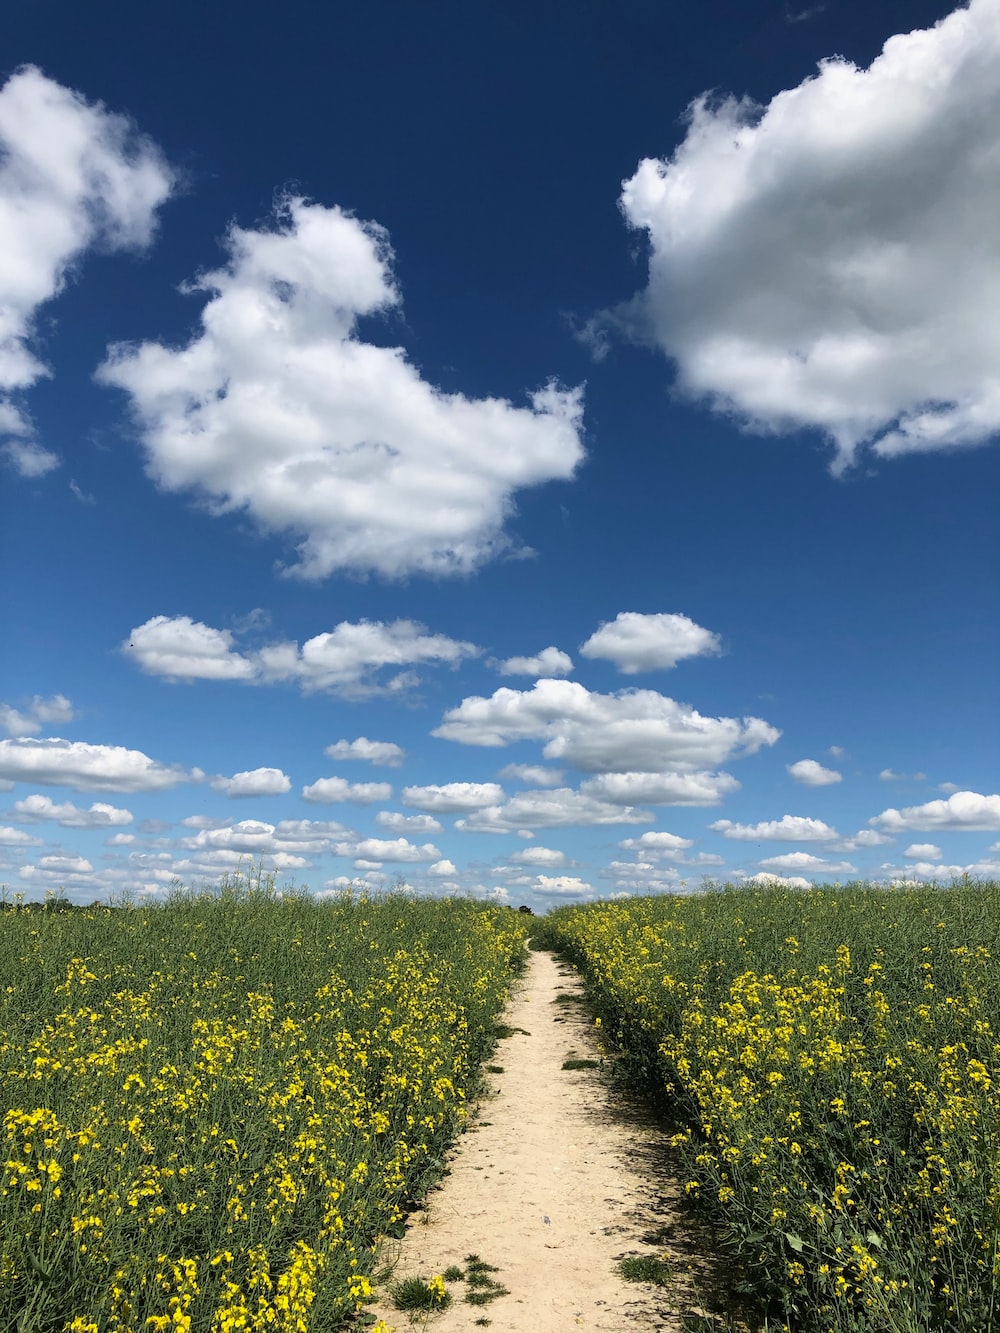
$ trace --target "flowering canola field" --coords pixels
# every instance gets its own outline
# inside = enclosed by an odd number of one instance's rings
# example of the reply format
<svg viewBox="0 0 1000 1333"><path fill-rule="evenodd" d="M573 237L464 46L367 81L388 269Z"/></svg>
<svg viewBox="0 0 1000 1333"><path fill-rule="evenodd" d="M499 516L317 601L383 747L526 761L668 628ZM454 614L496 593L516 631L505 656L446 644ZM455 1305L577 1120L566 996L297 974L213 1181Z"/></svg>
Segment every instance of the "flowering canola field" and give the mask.
<svg viewBox="0 0 1000 1333"><path fill-rule="evenodd" d="M546 921L547 938L582 969L599 1018L636 1077L665 1097L680 1129L674 1140L688 1171L686 1189L709 1209L763 1299L771 1327L862 1333L978 1333L1000 1326L1000 884L968 884L949 889L884 890L863 886L797 892L735 889L686 898L637 898L557 910Z"/></svg>
<svg viewBox="0 0 1000 1333"><path fill-rule="evenodd" d="M465 901L279 899L264 892L223 897L182 896L161 907L35 912L20 908L0 913L0 1078L4 1160L0 1204L0 1328L26 1333L227 1333L232 1330L333 1331L369 1298L376 1245L441 1168L443 1150L458 1128L511 980L524 958L524 933L518 914Z"/></svg>

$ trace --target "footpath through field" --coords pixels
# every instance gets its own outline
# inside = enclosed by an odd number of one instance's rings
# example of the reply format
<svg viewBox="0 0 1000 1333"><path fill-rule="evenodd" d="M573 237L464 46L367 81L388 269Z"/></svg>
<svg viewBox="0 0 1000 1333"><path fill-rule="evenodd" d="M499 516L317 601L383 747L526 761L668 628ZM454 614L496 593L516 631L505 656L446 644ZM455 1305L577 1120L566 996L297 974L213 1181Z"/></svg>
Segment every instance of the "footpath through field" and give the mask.
<svg viewBox="0 0 1000 1333"><path fill-rule="evenodd" d="M594 1068L562 1069L567 1058L598 1059L598 1032L578 999L583 991L576 973L548 953L536 952L504 1017L513 1034L500 1041L495 1059L504 1072L489 1076L496 1089L458 1143L449 1174L429 1197L427 1208L412 1215L404 1239L384 1256L395 1263L395 1280L441 1274L452 1265L464 1269L470 1253L498 1269L489 1276L510 1292L482 1306L465 1302L466 1282L449 1280L450 1308L415 1318L433 1333L465 1333L488 1322L496 1333L562 1333L573 1327L609 1333L651 1330L674 1333L682 1328L681 1313L698 1304L692 1283L707 1280L704 1262L686 1239L691 1223L677 1216L678 1183L665 1177L665 1131L638 1107L608 1088L605 1072ZM616 1262L627 1255L670 1259L674 1277L667 1288L623 1280ZM406 1331L409 1316L382 1300L373 1309L393 1327Z"/></svg>

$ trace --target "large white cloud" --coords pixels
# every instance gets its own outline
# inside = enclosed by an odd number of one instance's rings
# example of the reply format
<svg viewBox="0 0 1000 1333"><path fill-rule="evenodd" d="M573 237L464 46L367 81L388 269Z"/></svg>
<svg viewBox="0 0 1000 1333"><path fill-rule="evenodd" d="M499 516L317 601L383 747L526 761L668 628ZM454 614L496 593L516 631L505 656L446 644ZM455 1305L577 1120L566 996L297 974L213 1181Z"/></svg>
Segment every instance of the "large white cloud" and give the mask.
<svg viewBox="0 0 1000 1333"><path fill-rule="evenodd" d="M372 838L362 839L355 842L343 842L337 845L337 854L344 856L349 856L379 864L386 862L410 863L439 861L442 855L439 849L432 844L415 845L403 836L392 840Z"/></svg>
<svg viewBox="0 0 1000 1333"><path fill-rule="evenodd" d="M839 838L837 831L823 821L809 817L785 815L778 820L763 821L753 825L740 824L724 819L713 822L708 827L730 839L753 841L769 840L793 842L826 842Z"/></svg>
<svg viewBox="0 0 1000 1333"><path fill-rule="evenodd" d="M623 839L619 844L623 849L634 851L645 856L673 855L684 851L693 845L692 840L664 831L650 831L642 833L638 838Z"/></svg>
<svg viewBox="0 0 1000 1333"><path fill-rule="evenodd" d="M442 830L442 826L439 821L432 816L427 814L413 815L405 815L401 813L392 811L379 811L375 817L375 822L382 827L389 829L397 833L419 833L438 832Z"/></svg>
<svg viewBox="0 0 1000 1333"><path fill-rule="evenodd" d="M391 784L378 782L364 783L352 783L338 775L319 780L302 788L302 796L305 800L316 803L330 803L349 802L359 804L373 804L391 799L393 790Z"/></svg>
<svg viewBox="0 0 1000 1333"><path fill-rule="evenodd" d="M0 847L31 847L44 845L43 840L36 837L24 831L7 826L0 826Z"/></svg>
<svg viewBox="0 0 1000 1333"><path fill-rule="evenodd" d="M779 871L789 871L800 870L818 873L836 873L857 874L857 868L849 862L832 862L805 852L792 852L763 859L760 863L762 867Z"/></svg>
<svg viewBox="0 0 1000 1333"><path fill-rule="evenodd" d="M87 250L143 249L151 239L156 211L172 190L172 175L157 147L138 134L130 122L45 76L33 65L19 69L0 90L0 438L4 455L23 476L38 477L58 466L58 458L34 439L31 423L22 405L12 399L50 372L31 347L36 311L63 288L73 266Z"/></svg>
<svg viewBox="0 0 1000 1333"><path fill-rule="evenodd" d="M495 783L454 782L440 785L412 786L403 789L402 798L403 804L436 814L471 810L499 803L504 799L504 792L501 786Z"/></svg>
<svg viewBox="0 0 1000 1333"><path fill-rule="evenodd" d="M470 745L501 746L523 739L545 740L544 757L564 761L585 772L650 773L688 772L715 765L735 756L751 754L777 740L781 732L761 719L751 716L740 719L705 717L691 707L651 690L628 690L613 694L592 693L575 681L539 680L529 692L500 687L490 698L470 696L448 713L433 735Z"/></svg>
<svg viewBox="0 0 1000 1333"><path fill-rule="evenodd" d="M292 534L298 541L297 575L322 578L335 570L376 571L391 578L413 572L452 574L470 571L510 545L504 528L517 489L570 477L581 459L581 393L549 386L533 394L528 408L497 398L475 400L438 390L422 379L402 349L372 345L357 336L357 318L395 310L400 299L391 271L392 254L385 230L342 211L290 197L268 230L230 229L227 266L199 277L188 289L207 294L200 334L179 350L155 343L113 347L99 377L129 392L154 480L165 489L204 495L217 512L245 510L266 530Z"/></svg>
<svg viewBox="0 0 1000 1333"><path fill-rule="evenodd" d="M291 789L291 779L280 769L269 767L262 767L252 770L239 772L229 778L222 776L213 779L210 784L213 789L231 798L246 797L273 796L286 793Z"/></svg>
<svg viewBox="0 0 1000 1333"><path fill-rule="evenodd" d="M650 823L654 817L647 812L630 806L619 804L568 788L559 788L554 790L531 790L515 794L502 804L486 807L456 821L455 827L460 830L478 832L525 832L534 828L548 828Z"/></svg>
<svg viewBox="0 0 1000 1333"><path fill-rule="evenodd" d="M23 737L35 735L47 724L71 722L74 716L73 707L70 700L63 695L59 694L47 699L35 695L24 709L18 709L8 704L0 704L0 726L12 737Z"/></svg>
<svg viewBox="0 0 1000 1333"><path fill-rule="evenodd" d="M683 614L645 614L634 612L620 612L613 622L604 623L579 649L585 657L613 661L624 674L672 668L681 660L692 657L719 654L722 646L717 635L700 626Z"/></svg>
<svg viewBox="0 0 1000 1333"><path fill-rule="evenodd" d="M520 865L539 866L551 868L565 866L567 862L567 856L563 851L542 846L531 846L514 853L510 858L511 862Z"/></svg>
<svg viewBox="0 0 1000 1333"><path fill-rule="evenodd" d="M325 748L324 753L333 760L363 760L378 766L400 767L405 757L405 752L397 743L373 741L362 735L351 741L341 739Z"/></svg>
<svg viewBox="0 0 1000 1333"><path fill-rule="evenodd" d="M23 822L53 821L65 827L82 828L95 828L128 826L135 818L129 810L101 802L95 802L87 809L79 808L71 802L57 803L47 796L40 794L33 794L12 803L11 813Z"/></svg>
<svg viewBox="0 0 1000 1333"><path fill-rule="evenodd" d="M166 790L186 781L201 781L205 775L198 769L186 770L178 766L167 767L141 752L123 747L94 744L57 738L38 739L18 738L0 741L0 779L54 786L67 786L80 791L136 792Z"/></svg>
<svg viewBox="0 0 1000 1333"><path fill-rule="evenodd" d="M292 641L276 641L245 653L235 649L233 632L214 628L185 616L170 617L159 614L133 629L121 649L146 672L173 680L222 679L241 680L260 685L286 681L297 682L305 692L330 691L351 697L402 692L415 683L415 677L405 669L383 684L375 676L383 668L402 668L428 664L455 665L480 653L474 644L427 632L425 626L411 620L341 622L331 631L315 635L300 646ZM403 753L393 746L393 758Z"/></svg>
<svg viewBox="0 0 1000 1333"><path fill-rule="evenodd" d="M620 204L629 223L650 233L650 285L630 313L676 362L680 386L763 431L818 427L835 442L840 467L868 440L882 456L979 444L1000 430L1000 242L1000 0L972 0L932 28L892 37L867 71L837 57L823 62L817 75L777 95L763 109L745 100L700 98L692 107L687 135L669 160L645 159L624 186Z"/></svg>
<svg viewBox="0 0 1000 1333"><path fill-rule="evenodd" d="M659 773L641 772L612 772L600 774L583 782L580 789L582 793L604 800L625 804L662 804L678 806L706 806L718 804L724 796L739 789L740 783L729 774L722 772L668 772Z"/></svg>
<svg viewBox="0 0 1000 1333"><path fill-rule="evenodd" d="M890 808L868 821L871 825L891 833L907 830L974 831L1000 829L1000 794L983 795L969 791L959 791L944 799L933 800L922 805L901 809Z"/></svg>

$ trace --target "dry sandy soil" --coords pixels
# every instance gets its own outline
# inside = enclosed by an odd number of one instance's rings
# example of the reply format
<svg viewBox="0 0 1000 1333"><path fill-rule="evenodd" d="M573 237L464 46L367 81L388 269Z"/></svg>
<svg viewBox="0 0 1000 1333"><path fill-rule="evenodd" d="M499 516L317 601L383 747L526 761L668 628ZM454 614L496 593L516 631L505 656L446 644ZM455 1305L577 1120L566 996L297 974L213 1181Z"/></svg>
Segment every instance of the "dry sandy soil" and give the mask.
<svg viewBox="0 0 1000 1333"><path fill-rule="evenodd" d="M568 1056L599 1059L598 1034L584 1004L565 998L583 994L575 972L548 953L536 952L504 1017L514 1033L500 1042L494 1060L504 1071L490 1076L496 1094L485 1100L457 1145L441 1187L430 1194L426 1208L411 1216L404 1239L383 1253L397 1280L414 1275L426 1279L475 1254L499 1270L490 1276L509 1291L482 1308L465 1302L466 1284L450 1281L451 1308L413 1317L432 1333L466 1333L488 1318L494 1333L560 1333L573 1328L612 1333L656 1331L679 1333L715 1276L703 1242L691 1241L691 1218L678 1212L682 1184L669 1175L666 1131L639 1107L609 1087L603 1069L562 1070ZM669 1288L625 1281L617 1272L617 1261L632 1254L668 1259L674 1274ZM387 1295L371 1310L405 1333L411 1316L393 1309Z"/></svg>

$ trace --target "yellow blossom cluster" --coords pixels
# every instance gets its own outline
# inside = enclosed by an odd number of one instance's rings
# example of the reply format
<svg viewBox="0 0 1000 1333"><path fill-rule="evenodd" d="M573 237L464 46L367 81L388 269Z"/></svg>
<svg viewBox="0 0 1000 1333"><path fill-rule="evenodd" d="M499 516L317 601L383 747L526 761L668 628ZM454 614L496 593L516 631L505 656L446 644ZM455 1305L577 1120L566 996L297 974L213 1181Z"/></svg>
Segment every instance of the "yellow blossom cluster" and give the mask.
<svg viewBox="0 0 1000 1333"><path fill-rule="evenodd" d="M649 1088L667 1092L683 1127L674 1138L688 1181L687 1192L716 1213L769 1310L797 1329L868 1331L932 1329L978 1333L1000 1317L1000 896L996 885L967 884L945 889L893 891L860 886L806 892L731 890L684 898L639 898L558 911L550 920L553 937L585 974L594 1001L630 1072Z"/></svg>
<svg viewBox="0 0 1000 1333"><path fill-rule="evenodd" d="M372 1298L372 1270L380 1239L398 1228L406 1208L442 1170L444 1150L458 1129L513 975L524 958L524 930L516 913L471 902L346 897L322 904L303 896L256 893L223 898L182 894L163 907L0 915L5 993L0 998L3 1175L0 1179L0 1327L85 1333L303 1333L336 1329Z"/></svg>

